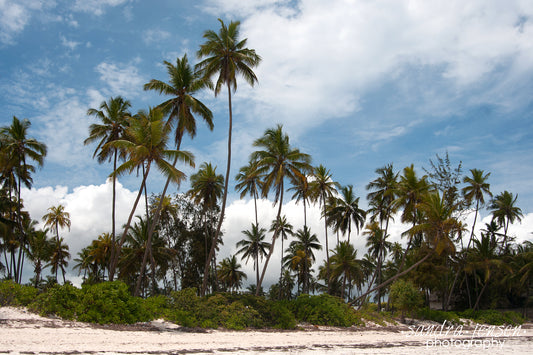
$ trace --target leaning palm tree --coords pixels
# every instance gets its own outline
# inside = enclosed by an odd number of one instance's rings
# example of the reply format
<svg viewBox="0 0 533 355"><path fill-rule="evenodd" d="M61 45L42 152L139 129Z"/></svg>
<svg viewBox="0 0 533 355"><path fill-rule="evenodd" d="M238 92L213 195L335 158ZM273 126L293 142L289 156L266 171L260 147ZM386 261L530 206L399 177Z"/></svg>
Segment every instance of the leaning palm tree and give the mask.
<svg viewBox="0 0 533 355"><path fill-rule="evenodd" d="M239 74L252 86L257 82L257 78L252 68L257 66L261 60L260 56L256 54L255 50L246 48L247 39L239 40L239 28L240 22L232 22L227 26L219 19L221 26L219 33L209 30L204 33L205 43L201 45L197 53L198 57L204 59L195 66L202 77L207 78L218 76L214 89L215 97L219 94L224 84L227 86L228 94L229 119L228 138L228 156L223 198L222 202L221 213L215 234L215 242L212 246L206 262L201 294L205 295L208 277L208 271L211 260L214 257L216 242L219 236L224 217L227 195L228 185L230 177L232 129L233 120L232 113L231 90L236 91L237 87L237 75Z"/></svg>
<svg viewBox="0 0 533 355"><path fill-rule="evenodd" d="M256 272L256 286L259 281L259 258L263 259L262 258L267 255L267 249L270 248L270 243L264 241L266 234L266 228L261 228L256 224L252 224L251 229L249 230L244 230L241 232L245 235L247 239L240 240L236 245L240 249L236 252L236 256L237 255L242 253L242 259L246 259L246 263L252 256L254 263L254 269Z"/></svg>
<svg viewBox="0 0 533 355"><path fill-rule="evenodd" d="M490 184L486 182L491 173L484 174L483 170L475 169L470 169L471 177L467 176L462 181L468 185L462 189L463 195L466 200L470 203L474 200L476 204L475 209L475 214L467 249L470 247L474 233L475 226L478 214L479 208L485 204L485 195L492 196L490 189Z"/></svg>
<svg viewBox="0 0 533 355"><path fill-rule="evenodd" d="M23 218L21 210L22 205L21 192L22 182L26 187L31 188L32 181L30 173L35 171L35 167L28 163L33 161L42 167L47 152L47 148L45 144L27 136L31 125L30 121L26 119L20 120L13 115L12 125L8 126L0 127L0 154L2 157L2 175L8 175L17 194L17 204L16 223L19 229L19 243L23 246L25 237L23 227ZM19 248L17 267L14 273L15 278L15 282L19 282L22 275L23 248Z"/></svg>
<svg viewBox="0 0 533 355"><path fill-rule="evenodd" d="M281 218L281 213L285 188L285 179L288 179L292 184L296 184L302 177L311 170L311 158L308 154L302 153L297 149L291 147L289 141L289 137L283 132L282 125L278 125L272 129L267 129L262 137L254 141L253 145L261 149L252 153L251 158L258 162L260 172L264 174L264 182L262 194L265 198L271 189L275 189L275 196L274 203L278 203L278 210L276 219ZM274 247L278 234L274 231L270 250L265 262L257 290L259 290L266 272L270 258L273 253Z"/></svg>
<svg viewBox="0 0 533 355"><path fill-rule="evenodd" d="M258 165L256 161L250 161L248 165L241 167L238 174L235 179L237 182L235 189L240 192L240 199L244 198L247 194L251 195L254 199L255 215L255 223L258 224L257 198L259 197L259 192L262 188L263 183L261 179L261 175L258 170Z"/></svg>
<svg viewBox="0 0 533 355"><path fill-rule="evenodd" d="M146 169L136 198L126 223L109 271L109 278L112 282L120 254L120 250L126 238L133 217L145 185L147 177L153 164L167 177L171 177L172 182L178 183L184 179L185 174L174 167L167 159L177 159L194 167L193 156L191 153L183 151L167 149L169 135L171 128L163 121L163 114L161 110L155 108L148 111L140 111L136 117L131 119L129 126L126 131L126 139L117 140L107 144L126 150L129 158L113 172L110 176L118 176L125 173L131 173L140 166L144 165ZM145 254L144 262L148 256Z"/></svg>
<svg viewBox="0 0 533 355"><path fill-rule="evenodd" d="M523 215L521 209L515 205L518 197L507 191L504 191L495 197L492 201L490 206L490 210L492 210L493 218L498 224L499 226L503 226L504 230L504 234L502 243L502 247L503 251L507 250L508 229L509 225L516 221L520 222Z"/></svg>
<svg viewBox="0 0 533 355"><path fill-rule="evenodd" d="M185 54L181 59L177 58L176 65L166 61L164 61L169 77L169 83L154 79L144 85L144 90L153 90L165 95L172 97L158 106L168 118L167 125L176 126L175 133L175 138L176 150L180 150L183 137L186 132L191 138L195 137L197 132L195 115L200 116L205 122L210 130L213 130L212 113L200 100L193 96L204 88L211 87L209 80L202 76L191 67ZM159 221L163 202L169 185L172 180L167 177L158 205L152 215L153 222L150 227L149 232L149 236L154 233L155 228ZM177 163L176 157L171 165L175 167Z"/></svg>
<svg viewBox="0 0 533 355"><path fill-rule="evenodd" d="M45 226L49 226L55 233L57 241L59 239L59 228L67 227L70 231L71 222L69 213L65 211L64 205L59 205L57 206L53 206L47 209L50 211L41 218L45 222Z"/></svg>
<svg viewBox="0 0 533 355"><path fill-rule="evenodd" d="M131 103L120 96L113 98L112 96L108 102L101 102L99 109L91 108L87 111L87 115L96 117L102 122L89 125L89 136L84 142L85 145L99 141L94 153L92 158L97 157L97 162L102 163L108 160L113 160L113 171L116 171L119 154L118 148L106 144L115 140L122 139L128 123L127 119L132 114L127 110L131 107ZM111 179L113 183L112 202L112 239L116 239L115 227L116 209L116 176Z"/></svg>
<svg viewBox="0 0 533 355"><path fill-rule="evenodd" d="M314 168L310 185L311 195L312 200L317 201L322 205L322 215L324 219L325 242L326 252L326 280L328 287L328 293L329 291L330 272L329 265L329 255L328 232L328 220L326 211L327 209L327 201L336 194L336 188L340 185L332 180L332 176L329 170L322 165L317 166L319 167Z"/></svg>

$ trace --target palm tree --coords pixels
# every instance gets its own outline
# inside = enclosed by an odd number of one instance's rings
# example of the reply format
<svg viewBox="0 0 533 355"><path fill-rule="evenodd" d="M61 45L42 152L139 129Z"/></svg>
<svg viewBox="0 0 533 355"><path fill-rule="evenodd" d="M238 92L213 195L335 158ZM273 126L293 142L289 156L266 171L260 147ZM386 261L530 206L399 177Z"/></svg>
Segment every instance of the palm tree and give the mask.
<svg viewBox="0 0 533 355"><path fill-rule="evenodd" d="M53 206L48 208L49 212L42 217L42 219L45 223L45 226L48 226L55 232L57 241L59 241L59 228L63 228L67 227L70 231L71 222L69 213L65 211L64 205L59 205L57 206Z"/></svg>
<svg viewBox="0 0 533 355"><path fill-rule="evenodd" d="M130 224L145 186L147 177L153 163L166 176L171 178L172 182L179 183L185 177L184 173L176 169L167 159L178 159L194 167L193 157L191 153L183 151L166 149L169 137L170 127L163 120L163 114L161 110L155 108L148 111L140 111L136 117L130 120L130 124L126 131L126 135L127 139L116 140L107 144L114 146L120 149L124 149L128 155L128 159L113 172L110 176L118 176L127 172L131 172L140 166L144 165L146 169L135 201L124 228L122 236L117 246L117 251L114 256L109 273L109 278L112 282L120 253L120 250L126 238Z"/></svg>
<svg viewBox="0 0 533 355"><path fill-rule="evenodd" d="M221 282L231 291L235 291L242 286L242 281L247 278L246 274L241 270L240 271L241 265L237 261L235 254L229 257L222 260L219 265L218 270L218 277Z"/></svg>
<svg viewBox="0 0 533 355"><path fill-rule="evenodd" d="M259 192L262 187L263 183L261 179L261 175L258 169L258 165L256 161L250 161L248 165L241 167L238 174L235 179L238 183L236 184L235 189L240 192L240 199L244 198L247 194L251 195L254 199L255 213L255 223L258 224L257 199L259 196Z"/></svg>
<svg viewBox="0 0 533 355"><path fill-rule="evenodd" d="M258 162L259 171L264 175L262 196L266 197L271 189L275 189L275 196L274 203L278 203L278 211L276 219L277 221L281 216L285 186L284 182L287 177L292 184L296 184L311 168L311 157L307 154L301 153L299 149L291 148L288 135L284 134L282 129L282 125L278 125L272 129L267 129L262 137L254 141L253 145L261 149L252 153L251 159ZM273 237L270 250L265 262L258 287L259 290L268 266L269 261L274 249L275 242L278 236L275 230Z"/></svg>
<svg viewBox="0 0 533 355"><path fill-rule="evenodd" d="M326 210L327 210L326 201L331 197L336 194L336 188L340 185L332 180L332 176L329 170L322 165L320 165L314 169L312 176L313 180L311 182L311 196L314 201L319 201L319 204L323 207L322 215L324 219L325 233L326 259L326 281L328 285L328 294L329 292L329 282L330 278L329 259L328 229L328 222Z"/></svg>
<svg viewBox="0 0 533 355"><path fill-rule="evenodd" d="M103 163L104 161L113 159L113 171L116 171L119 154L118 148L106 144L122 138L128 123L127 118L132 115L128 110L131 106L130 102L119 96L115 98L111 97L108 102L103 101L99 107L99 109L91 108L87 111L87 115L96 117L102 122L99 124L91 124L89 128L89 136L84 142L85 145L98 141L98 144L94 152L93 157L97 157L98 163ZM112 203L112 237L115 242L116 239L115 227L116 209L116 177L111 178L113 182Z"/></svg>
<svg viewBox="0 0 533 355"><path fill-rule="evenodd" d="M471 233L467 247L468 250L472 241L474 235L474 231L479 209L485 203L484 196L487 195L492 197L490 190L490 184L486 182L491 173L484 174L483 170L474 169L470 169L471 177L465 176L463 182L468 185L462 189L463 195L466 200L470 203L474 200L476 203L474 220L472 226Z"/></svg>
<svg viewBox="0 0 533 355"><path fill-rule="evenodd" d="M279 237L281 241L281 256L280 279L280 283L283 276L283 259L284 259L283 255L284 249L283 245L285 240L287 239L289 235L293 236L293 228L292 224L288 222L285 215L279 217L272 221L270 231L271 232ZM280 294L280 300L281 298L281 293ZM281 287L279 291L281 292Z"/></svg>
<svg viewBox="0 0 533 355"><path fill-rule="evenodd" d="M20 196L21 190L21 185L24 181L26 187L31 188L32 179L29 173L34 172L35 168L27 162L32 161L42 166L47 152L47 148L45 144L27 136L31 124L29 120L25 119L21 121L13 115L12 125L0 127L0 148L2 159L3 170L2 175L7 174L16 189L17 197L17 210L16 219L19 230L19 240L21 247L25 238L22 223L22 216L21 209L22 201ZM15 278L15 282L20 282L22 270L21 265L23 261L23 248L19 248L17 267L14 273ZM15 176L17 181L15 186Z"/></svg>
<svg viewBox="0 0 533 355"><path fill-rule="evenodd" d="M51 266L51 271L55 276L55 282L58 283L58 272L59 268L62 272L63 278L63 283L67 282L66 281L65 276L65 269L68 265L68 261L70 258L69 248L67 244L65 244L63 238L52 240L52 250L49 263L47 266Z"/></svg>
<svg viewBox="0 0 533 355"><path fill-rule="evenodd" d="M348 231L348 236L347 241L350 242L351 227L352 223L355 225L357 232L363 227L365 221L366 213L363 209L359 208L359 197L356 198L354 194L352 185L348 185L340 188L341 198L334 198L334 202L331 207L326 210L326 215L331 222L335 224L335 231L339 230L344 234Z"/></svg>
<svg viewBox="0 0 533 355"><path fill-rule="evenodd" d="M294 191L292 198L296 200L296 203L303 201L304 213L304 226L307 226L307 218L306 207L311 194L311 192L307 177L308 176L302 175L302 177L297 181L295 185L288 189L290 191Z"/></svg>
<svg viewBox="0 0 533 355"><path fill-rule="evenodd" d="M228 185L230 177L231 153L232 123L232 114L231 89L236 92L237 86L237 75L239 74L252 86L257 82L257 78L252 68L257 66L261 60L260 56L256 54L255 50L246 48L247 39L239 40L239 28L240 22L232 22L227 26L219 19L221 26L219 33L209 30L204 33L205 43L201 45L197 54L199 58L205 58L199 63L195 67L203 78L210 78L218 74L218 76L214 89L215 97L219 94L223 85L226 84L228 92L229 124L228 133L228 155L223 197L220 217L212 246L206 262L201 294L205 295L207 284L209 265L214 256L216 246L224 216L226 204Z"/></svg>
<svg viewBox="0 0 533 355"><path fill-rule="evenodd" d="M375 221L367 225L363 234L367 235L367 240L366 247L368 248L368 252L376 261L376 269L373 277L369 284L369 288L370 288L377 276L377 282L379 285L382 281L382 267L387 254L387 251L391 249L392 245L387 239L388 235L385 234L385 230L381 228L377 221ZM381 310L381 290L378 290L378 310Z"/></svg>
<svg viewBox="0 0 533 355"><path fill-rule="evenodd" d="M414 228L418 222L418 207L422 200L429 190L429 186L426 175L420 178L418 178L413 165L404 168L403 173L397 186L396 193L397 198L394 202L395 208L404 208L401 217L401 221L405 223L411 222ZM406 256L409 251L410 250L413 238L413 234L409 234L409 240L399 267L398 272L402 272L403 264L404 266Z"/></svg>
<svg viewBox="0 0 533 355"><path fill-rule="evenodd" d="M369 211L371 214L371 223L378 219L380 224L380 228L384 229L384 234L387 235L388 231L388 227L391 216L395 211L394 201L396 197L396 191L398 183L398 179L399 173L394 173L393 164L389 164L376 170L378 177L369 183L366 187L367 190L372 191L367 194L367 199L371 207ZM382 225L385 221L385 226Z"/></svg>
<svg viewBox="0 0 533 355"><path fill-rule="evenodd" d="M48 230L47 229L43 230L38 230L33 232L28 235L28 243L26 253L27 258L33 263L35 276L34 279L34 285L36 288L40 285L41 279L41 275L43 268L43 264L47 265L46 264L50 259L52 250L53 242L48 239L47 234Z"/></svg>
<svg viewBox="0 0 533 355"><path fill-rule="evenodd" d="M303 281L302 279L304 293L309 293L309 288L310 266L315 260L314 250L321 250L322 248L316 234L311 233L310 229L306 226L304 226L303 229L299 229L295 234L296 239L290 243L290 249L297 251L302 251L304 254L297 254L297 252L295 256L300 259L294 259L293 262L299 264L299 260L303 260L303 267L302 271Z"/></svg>
<svg viewBox="0 0 533 355"><path fill-rule="evenodd" d="M251 256L254 261L254 269L256 272L256 286L259 281L259 257L263 258L267 254L266 250L270 247L270 243L264 241L266 234L266 229L260 227L256 224L252 224L251 229L249 230L243 230L242 233L248 238L237 242L237 247L240 248L236 253L236 255L243 253L241 259L246 259L246 263Z"/></svg>
<svg viewBox="0 0 533 355"><path fill-rule="evenodd" d="M523 216L522 212L520 208L515 206L518 196L512 196L514 195L506 190L495 197L492 201L490 206L490 210L492 210L493 218L498 224L504 228L504 235L502 245L503 251L507 251L507 242L508 234L507 234L509 225L516 221L520 221Z"/></svg>
<svg viewBox="0 0 533 355"><path fill-rule="evenodd" d="M351 280L361 277L362 271L360 262L357 258L357 250L347 241L343 241L338 244L334 250L332 250L333 254L331 257L331 278L334 279L342 278L341 298L344 299L345 295L346 285L347 280Z"/></svg>
<svg viewBox="0 0 533 355"><path fill-rule="evenodd" d="M164 61L170 79L168 83L159 80L153 79L148 83L144 85L144 90L153 90L157 91L161 94L167 95L172 97L158 106L166 116L167 113L170 116L166 124L171 126L176 125L175 138L176 150L180 150L183 137L185 133L188 133L192 140L196 135L196 121L194 115L199 115L205 122L210 130L213 130L212 113L201 101L194 97L194 94L203 89L211 86L209 80L194 71L188 62L186 53L182 59L177 58L176 65L166 61ZM163 202L171 179L167 178L159 203L152 216L153 222L149 230L149 236L153 233L156 225L158 225ZM177 158L175 158L171 166L175 167L177 163Z"/></svg>

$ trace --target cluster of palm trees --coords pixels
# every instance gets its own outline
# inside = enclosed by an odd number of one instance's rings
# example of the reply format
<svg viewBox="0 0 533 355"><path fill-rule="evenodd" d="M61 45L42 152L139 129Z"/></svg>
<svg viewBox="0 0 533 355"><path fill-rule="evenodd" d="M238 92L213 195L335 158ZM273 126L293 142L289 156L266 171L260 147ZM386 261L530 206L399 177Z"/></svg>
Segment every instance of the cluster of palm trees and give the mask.
<svg viewBox="0 0 533 355"><path fill-rule="evenodd" d="M185 54L175 64L165 61L169 82L154 79L144 85L144 90L154 90L168 98L156 107L130 113L131 103L122 97L112 97L86 113L100 121L91 125L85 144L96 144L94 156L100 163L112 162L113 197L110 232L101 234L77 255L75 267L88 283L119 279L128 283L135 295L148 295L179 288L196 287L203 296L208 291L241 289L245 275L237 258L253 264L256 280L249 290L259 295L278 241L281 245L279 282L270 288L270 297L291 298L296 293L326 292L360 304L374 296L379 308L392 282L407 277L429 296L437 295L445 309L451 305L473 307L487 305L502 289L505 296L496 297L498 304L527 304L532 276L533 244L515 245L508 226L522 218L522 212L516 205L517 197L507 191L492 197L487 173L473 168L468 176L462 176L462 167L452 168L448 156L431 163L431 171L420 177L412 164L397 172L391 164L376 170L377 177L367 185L368 210L363 209L352 185L341 186L324 165L313 166L311 156L292 146L281 124L268 129L253 143L254 149L247 164L239 169L235 179L241 198L253 197L256 219L243 234L245 238L237 243L237 252L217 262L217 252L222 242L222 230L231 171L232 97L239 75L252 86L258 81L252 69L262 60L239 36L239 22L221 22L220 32L207 31L197 54L200 62L193 67ZM51 207L43 219L56 238L47 239L48 229L38 231L23 206L20 194L21 186L31 187L34 164L42 166L47 146L27 136L30 122L14 117L12 124L0 129L1 194L0 229L2 240L3 261L0 266L6 276L20 283L25 258L33 262L36 286L41 283L43 269L50 266L56 282L60 270L65 283L65 270L69 258L68 247L59 235L60 228L70 228L70 217L62 205ZM171 183L180 186L186 177L177 165L195 167L193 154L180 149L184 134L195 137L198 115L211 130L214 125L212 112L196 96L201 90L212 89L216 97L225 86L228 93L228 158L224 177L211 163L204 162L190 178L190 191L172 195L167 192ZM116 180L118 176L135 172L141 175L139 190L126 222L118 233L116 227ZM296 230L283 213L286 193L303 206L304 224ZM269 197L277 207L276 218L263 227L258 218L257 201ZM322 241L307 225L307 210L311 204L319 206L324 224ZM162 193L149 197L147 193L150 173L157 169L166 179ZM392 243L389 228L395 217L408 226L404 232L405 244ZM479 235L475 228L480 209L485 207L492 211L493 219ZM367 252L359 258L353 243L353 232L367 240ZM474 221L468 232L463 216L474 212ZM136 215L139 203L144 194L146 209L143 216ZM316 260L315 252L325 249L325 261ZM331 233L337 236L331 245Z"/></svg>

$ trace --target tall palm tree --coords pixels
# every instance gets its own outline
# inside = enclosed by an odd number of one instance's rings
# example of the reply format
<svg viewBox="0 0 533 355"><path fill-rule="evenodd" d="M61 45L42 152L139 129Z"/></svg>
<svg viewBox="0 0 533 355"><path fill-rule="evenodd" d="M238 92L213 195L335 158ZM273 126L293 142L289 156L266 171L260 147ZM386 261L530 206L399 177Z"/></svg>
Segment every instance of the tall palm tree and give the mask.
<svg viewBox="0 0 533 355"><path fill-rule="evenodd" d="M463 195L466 200L470 203L474 200L476 204L474 220L472 226L471 232L467 248L467 250L470 246L474 233L475 226L478 214L479 208L485 204L485 195L492 196L490 189L490 184L486 182L491 173L485 174L482 170L476 169L470 169L471 176L464 177L463 182L468 185L462 189Z"/></svg>
<svg viewBox="0 0 533 355"><path fill-rule="evenodd" d="M87 111L87 115L96 117L102 122L89 125L89 136L84 142L85 145L99 141L94 153L92 158L97 157L97 162L102 163L107 160L113 160L113 171L116 171L119 154L118 148L106 144L108 143L123 138L124 133L128 124L128 119L131 115L128 109L131 107L131 103L120 96L113 98L112 96L107 103L104 101L100 104L99 109L91 108ZM116 240L115 224L116 214L116 177L113 177L112 208L112 239Z"/></svg>
<svg viewBox="0 0 533 355"><path fill-rule="evenodd" d="M504 191L498 195L493 199L489 208L492 210L493 218L498 224L504 228L504 235L503 239L502 246L504 253L507 249L508 229L509 225L516 221L520 222L523 215L521 209L515 205L518 197L507 191Z"/></svg>
<svg viewBox="0 0 533 355"><path fill-rule="evenodd" d="M183 162L188 164L194 167L193 156L191 153L183 151L167 149L168 140L171 127L166 124L163 119L163 114L161 110L155 108L148 111L139 111L135 118L131 119L126 132L126 138L107 143L120 149L124 149L128 155L128 159L113 172L110 176L118 176L127 172L130 173L140 166L145 165L146 170L142 180L140 188L127 221L121 238L117 246L117 250L114 256L109 273L109 278L112 282L120 253L120 250L126 238L130 224L145 186L147 177L153 164L167 177L171 177L172 182L179 183L185 177L184 173L176 169L167 159L173 159L177 158Z"/></svg>
<svg viewBox="0 0 533 355"><path fill-rule="evenodd" d="M55 233L57 241L59 238L59 228L63 228L67 227L70 230L71 223L70 218L70 213L66 212L64 206L60 204L61 205L49 207L48 210L49 212L42 217L42 219L45 223L45 226L49 226Z"/></svg>
<svg viewBox="0 0 533 355"><path fill-rule="evenodd" d="M235 255L242 254L242 259L246 259L246 263L251 256L254 261L254 269L256 272L256 286L259 281L259 258L263 259L262 258L268 254L266 250L270 248L270 243L264 241L266 234L266 228L261 228L256 224L252 224L251 229L249 230L244 230L241 232L245 235L247 239L240 240L236 245L239 249Z"/></svg>
<svg viewBox="0 0 533 355"><path fill-rule="evenodd" d="M191 138L195 137L197 132L195 115L200 116L205 122L210 130L213 130L212 113L200 100L193 96L202 89L211 87L209 80L193 70L188 61L186 53L181 59L177 57L176 65L166 61L164 61L169 77L169 83L154 79L144 85L144 90L153 90L165 95L173 97L158 105L164 114L169 116L167 125L176 126L175 133L175 138L176 150L180 150L183 137L186 132ZM167 178L157 207L152 215L153 222L149 230L149 236L154 233L154 229L158 225L163 202L169 185L172 180ZM171 165L175 167L177 163L176 157Z"/></svg>
<svg viewBox="0 0 533 355"><path fill-rule="evenodd" d="M387 251L391 249L392 245L387 239L388 235L385 234L385 230L381 228L379 223L376 221L367 225L363 234L367 236L367 240L366 247L368 248L368 252L376 261L376 269L373 277L369 284L369 288L371 287L376 277L379 285L382 281L382 267L387 254ZM378 310L381 309L381 290L378 290Z"/></svg>
<svg viewBox="0 0 533 355"><path fill-rule="evenodd" d="M329 170L322 165L317 166L319 167L314 168L312 178L310 190L311 190L311 198L315 201L319 201L319 203L322 207L322 215L324 219L325 242L326 252L326 280L328 287L328 294L329 292L330 271L329 264L329 255L328 232L328 222L326 210L327 210L326 202L328 199L336 194L336 188L340 185L332 180L332 176Z"/></svg>
<svg viewBox="0 0 533 355"><path fill-rule="evenodd" d="M316 259L314 253L315 250L321 250L322 247L316 235L312 233L308 227L304 225L303 229L299 229L295 234L296 239L290 243L290 249L303 252L303 254L295 254L297 260L304 261L302 264L303 268L302 271L303 281L302 279L304 293L309 293L310 266L314 263ZM295 263L299 265L299 262Z"/></svg>
<svg viewBox="0 0 533 355"><path fill-rule="evenodd" d="M235 189L240 192L240 199L244 198L247 194L251 195L254 199L255 215L255 223L258 224L257 198L259 197L259 193L262 188L263 183L261 179L261 175L258 169L258 165L256 161L250 161L249 164L240 168L239 172L235 178L237 182Z"/></svg>
<svg viewBox="0 0 533 355"><path fill-rule="evenodd" d="M344 234L348 231L348 236L347 241L350 242L351 226L354 224L358 233L363 226L365 221L366 213L363 209L359 208L359 197L356 198L353 189L353 185L348 185L340 188L341 195L338 199L334 197L335 200L331 208L326 209L326 217L331 217L331 221L335 226L335 230L339 230Z"/></svg>
<svg viewBox="0 0 533 355"><path fill-rule="evenodd" d="M344 300L347 280L352 280L360 277L362 273L362 269L360 261L357 258L357 250L347 241L342 241L335 248L331 257L331 276L333 279L337 279L342 276L341 298Z"/></svg>
<svg viewBox="0 0 533 355"><path fill-rule="evenodd" d="M301 153L299 149L291 148L288 135L283 132L282 125L277 125L276 128L267 129L262 137L254 141L253 145L260 149L252 153L251 159L258 162L259 168L264 177L264 181L262 194L265 198L271 189L274 189L275 195L274 203L278 203L278 210L276 219L280 219L283 202L283 197L285 189L285 179L288 179L292 184L296 184L302 177L311 170L311 157L307 154ZM274 231L270 250L265 262L257 291L259 291L271 257L278 234Z"/></svg>
<svg viewBox="0 0 533 355"><path fill-rule="evenodd" d="M215 97L219 94L224 84L227 86L228 94L229 121L228 136L228 156L223 198L222 202L221 213L215 234L215 241L212 246L206 262L201 294L205 295L207 285L209 265L214 256L216 245L224 218L226 204L228 185L230 177L232 129L233 120L232 113L231 90L236 91L237 87L237 75L239 74L252 86L257 82L257 78L252 68L257 66L261 62L261 57L256 54L255 50L246 48L247 39L239 40L239 28L240 22L231 22L227 27L220 18L221 27L218 34L211 30L206 31L203 36L206 41L197 52L198 58L205 58L195 66L202 77L207 78L218 76L214 88Z"/></svg>
<svg viewBox="0 0 533 355"><path fill-rule="evenodd" d="M394 201L396 197L396 191L398 183L398 179L399 173L395 173L392 164L389 164L376 170L378 177L369 183L366 187L367 190L372 191L367 194L367 199L371 207L369 211L371 214L371 222L379 219L380 228L384 229L384 234L387 235L388 231L388 227L391 216L395 211Z"/></svg>
<svg viewBox="0 0 533 355"><path fill-rule="evenodd" d="M21 207L22 203L21 196L21 184L24 183L26 187L31 188L32 180L30 174L36 169L28 162L34 162L42 166L47 152L47 148L45 144L27 136L31 125L30 121L26 119L20 120L14 116L10 126L0 127L0 147L2 159L3 170L2 175L7 172L8 176L10 176L17 193L17 207L16 220L19 230L19 240L21 247L24 243L25 236L23 229ZM19 252L17 264L17 268L14 273L15 278L15 282L20 282L20 278L22 273L21 263L23 262L23 248L19 248ZM14 182L16 176L16 186Z"/></svg>
<svg viewBox="0 0 533 355"><path fill-rule="evenodd" d="M246 275L241 269L241 264L238 263L235 254L229 257L222 260L219 265L218 270L218 277L221 282L231 291L235 291L242 286L242 281L248 278Z"/></svg>

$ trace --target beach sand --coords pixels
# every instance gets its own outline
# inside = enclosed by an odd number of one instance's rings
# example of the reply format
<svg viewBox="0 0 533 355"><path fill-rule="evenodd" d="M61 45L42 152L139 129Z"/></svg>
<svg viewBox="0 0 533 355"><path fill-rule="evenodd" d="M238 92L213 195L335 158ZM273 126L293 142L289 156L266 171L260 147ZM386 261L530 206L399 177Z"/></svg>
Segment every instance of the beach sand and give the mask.
<svg viewBox="0 0 533 355"><path fill-rule="evenodd" d="M132 325L96 325L38 316L23 309L8 307L0 307L0 354L206 354L259 354L287 352L293 354L480 354L494 353L533 354L533 325L527 324L517 327L500 328L475 325L462 328L441 326L430 322L386 327L375 326L344 328L318 327L308 325L297 331L252 330L242 331L210 330L190 330L162 320Z"/></svg>

